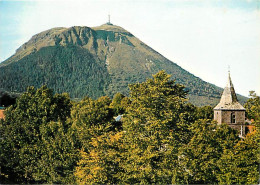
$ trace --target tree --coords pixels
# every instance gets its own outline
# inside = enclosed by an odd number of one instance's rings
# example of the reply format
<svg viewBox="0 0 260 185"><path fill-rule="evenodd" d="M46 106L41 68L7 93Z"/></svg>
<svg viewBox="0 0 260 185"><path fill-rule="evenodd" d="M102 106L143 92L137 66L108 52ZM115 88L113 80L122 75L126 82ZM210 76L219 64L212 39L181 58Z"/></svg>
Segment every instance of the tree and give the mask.
<svg viewBox="0 0 260 185"><path fill-rule="evenodd" d="M78 183L166 183L177 183L184 182L177 178L177 174L179 173L177 160L178 148L189 141L190 136L189 133L189 127L191 118L187 110L193 109L186 105L186 93L183 86L175 83L163 70L145 82L130 85L130 103L124 115L123 126L123 131L116 130L111 130L109 120L105 124L95 123L95 128L90 126L92 134L84 134L92 137L91 139L87 138L88 142L88 146L83 148L81 152L81 159L79 163L75 174ZM77 123L84 123L84 120ZM81 118L85 116L75 116ZM82 132L87 129L81 129ZM92 132L98 130L101 132Z"/></svg>
<svg viewBox="0 0 260 185"><path fill-rule="evenodd" d="M126 153L122 153L123 162L121 164L125 172L122 178L122 182L127 183L166 183L178 183L174 178L178 170L176 169L177 153L178 147L187 141L189 136L187 133L189 122L184 121L186 117L184 110L186 99L186 93L183 86L175 83L175 81L170 80L170 76L163 71L158 72L153 78L141 83L130 85L130 95L131 103L124 117L123 126L124 133L123 141Z"/></svg>
<svg viewBox="0 0 260 185"><path fill-rule="evenodd" d="M74 173L77 183L116 183L116 178L112 175L113 173L110 169L114 169L113 164L114 166L113 160L117 157L113 155L114 150L117 146L117 138L115 141L114 136L117 137L116 134L119 128L114 119L114 112L111 106L111 100L107 97L101 97L97 100L93 100L87 97L81 101L73 106L71 117L72 127L71 137L72 136L76 142L77 147L80 151L80 159L77 164L76 172Z"/></svg>
<svg viewBox="0 0 260 185"><path fill-rule="evenodd" d="M244 105L246 109L246 116L247 118L256 120L256 119L260 120L260 97L256 95L257 94L253 91L250 91L250 96L249 94L250 98L247 101L245 105Z"/></svg>
<svg viewBox="0 0 260 185"><path fill-rule="evenodd" d="M202 107L197 107L197 119L208 119L212 120L214 115L213 112L213 107L209 106L204 106Z"/></svg>
<svg viewBox="0 0 260 185"><path fill-rule="evenodd" d="M77 146L77 148L81 149L83 147L86 151L89 146L89 141L90 143L92 137L95 136L102 135L104 132L115 129L114 118L113 109L110 107L111 101L108 97L104 96L106 97L100 97L100 98L96 100L92 100L91 98L85 97L84 99L77 103L75 103L72 109L71 114L71 118L70 122L72 122L72 133L71 131L72 136L76 142Z"/></svg>
<svg viewBox="0 0 260 185"><path fill-rule="evenodd" d="M225 150L224 153L218 163L220 173L216 176L220 184L258 184L259 182L259 143L260 139L259 134L259 128L252 133L249 133L244 140L239 141L232 150Z"/></svg>
<svg viewBox="0 0 260 185"><path fill-rule="evenodd" d="M219 166L217 164L225 150L232 150L234 145L239 141L236 131L231 128L226 124L222 124L218 126L215 122L210 122L210 120L197 120L191 128L193 137L191 139L189 143L181 148L179 154L179 163L182 168L182 178L185 179L186 183L196 184L200 184L217 183L217 175L219 170Z"/></svg>
<svg viewBox="0 0 260 185"><path fill-rule="evenodd" d="M115 115L123 114L125 111L125 107L123 107L121 103L124 98L126 98L123 94L119 93L116 93L111 104L111 107L114 109Z"/></svg>
<svg viewBox="0 0 260 185"><path fill-rule="evenodd" d="M66 124L66 120L70 115L71 103L67 94L59 94L53 95L53 91L44 86L37 90L33 87L28 88L28 90L18 98L15 104L6 109L5 114L5 120L2 120L0 125L1 139L0 141L1 151L0 159L1 163L1 172L3 178L3 182L22 183L44 183L58 183L67 183L61 179L66 173L72 173L73 170L67 160L61 157L71 152L70 144L66 142L66 133L69 126ZM65 144L70 149L63 150Z"/></svg>
<svg viewBox="0 0 260 185"><path fill-rule="evenodd" d="M123 132L112 133L112 131L96 137L91 138L90 146L89 152L81 151L81 158L76 169L75 176L78 184L117 184L122 183L119 179L123 169L119 165L121 161L120 155L122 151L123 147L122 138Z"/></svg>

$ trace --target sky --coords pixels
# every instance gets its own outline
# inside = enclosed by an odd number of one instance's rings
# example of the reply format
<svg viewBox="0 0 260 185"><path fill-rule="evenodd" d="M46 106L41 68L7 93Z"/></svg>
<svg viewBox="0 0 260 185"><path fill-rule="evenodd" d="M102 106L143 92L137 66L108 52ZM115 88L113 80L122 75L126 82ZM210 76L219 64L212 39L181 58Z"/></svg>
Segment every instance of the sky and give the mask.
<svg viewBox="0 0 260 185"><path fill-rule="evenodd" d="M247 96L249 91L254 90L260 96L260 0L138 0L41 0L22 0L18 1L8 0L0 0L0 61L3 61L10 57L22 44L26 42L34 35L45 30L57 27L86 26L91 27L98 26L108 21L108 14L111 14L111 23L122 27L130 32L145 43L160 53L186 70L206 81L224 88L227 82L229 65L232 80L237 93Z"/></svg>

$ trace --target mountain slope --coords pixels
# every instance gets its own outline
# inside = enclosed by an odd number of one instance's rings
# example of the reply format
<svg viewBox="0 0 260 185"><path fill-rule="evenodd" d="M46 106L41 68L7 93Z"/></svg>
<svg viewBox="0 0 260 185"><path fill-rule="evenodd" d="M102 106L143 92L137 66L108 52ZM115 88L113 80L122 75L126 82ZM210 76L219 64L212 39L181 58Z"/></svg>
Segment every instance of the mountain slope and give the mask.
<svg viewBox="0 0 260 185"><path fill-rule="evenodd" d="M196 105L217 104L222 93L222 89L204 81L188 72L166 58L142 42L129 32L119 26L109 25L106 24L101 26L92 28L75 26L70 28L55 28L40 33L34 36L26 43L21 46L12 57L0 64L0 88L10 91L16 91L21 92L31 85L38 87L44 84L58 92L69 92L72 98L81 98L87 95L94 98L104 95L112 96L117 92L128 93L128 84L143 81L150 77L154 74L163 69L173 77L177 82L185 85L189 91L190 101ZM243 101L246 98L240 97Z"/></svg>

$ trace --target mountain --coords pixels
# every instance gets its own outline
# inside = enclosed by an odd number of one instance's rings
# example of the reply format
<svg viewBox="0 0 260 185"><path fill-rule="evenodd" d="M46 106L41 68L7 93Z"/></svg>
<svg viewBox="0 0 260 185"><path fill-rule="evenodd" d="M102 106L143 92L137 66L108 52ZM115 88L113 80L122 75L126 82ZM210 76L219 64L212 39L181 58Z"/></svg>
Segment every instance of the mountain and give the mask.
<svg viewBox="0 0 260 185"><path fill-rule="evenodd" d="M152 75L163 69L173 77L179 83L184 84L189 92L189 97L191 102L197 105L216 105L220 98L223 89L204 81L190 73L166 58L141 41L128 31L118 26L110 24L105 24L94 28L76 26L68 28L54 28L35 35L27 42L17 49L16 53L5 61L0 64L0 89L13 92L13 91L22 92L26 90L28 86L34 86L39 87L45 84L57 93L68 92L72 98L81 98L85 96L89 96L95 98L105 95L112 97L116 92L120 92L124 94L128 94L128 84L144 81ZM240 96L237 97L244 102L247 98Z"/></svg>

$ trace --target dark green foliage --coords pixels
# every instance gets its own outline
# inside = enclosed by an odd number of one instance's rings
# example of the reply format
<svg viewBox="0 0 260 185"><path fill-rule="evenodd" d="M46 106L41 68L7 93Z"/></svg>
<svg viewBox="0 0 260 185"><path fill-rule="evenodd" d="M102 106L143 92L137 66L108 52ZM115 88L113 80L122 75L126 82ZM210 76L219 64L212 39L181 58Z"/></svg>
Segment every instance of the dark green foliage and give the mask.
<svg viewBox="0 0 260 185"><path fill-rule="evenodd" d="M18 62L10 64L6 66L0 67L0 89L2 86L5 90L22 92L26 90L28 86L34 86L38 88L45 84L50 88L54 89L58 93L69 92L72 98L81 98L87 95L94 98L97 98L105 94L104 91L111 80L104 62L102 62L85 49L78 46L68 46L64 47L60 46L53 46L51 47L46 47L41 49L37 52L29 55L23 58Z"/></svg>
<svg viewBox="0 0 260 185"><path fill-rule="evenodd" d="M41 183L45 182L52 183L66 183L71 182L67 179L72 175L73 165L73 157L74 153L66 135L69 127L66 122L67 119L70 115L71 104L68 95L58 95L60 94L53 95L53 92L44 86L37 90L32 87L28 88L27 92L20 96L17 100L16 104L11 106L5 110L5 120L1 120L0 128L1 138L0 142L1 148L1 154L0 158L1 164L1 182L22 183Z"/></svg>
<svg viewBox="0 0 260 185"><path fill-rule="evenodd" d="M184 111L186 93L183 86L175 83L175 81L170 80L170 76L163 71L161 71L145 82L131 85L130 88L130 98L132 102L128 109L124 119L123 126L125 133L123 140L126 152L122 154L124 159L121 164L121 166L124 170L122 181L129 184L138 183L144 184L161 183L171 184L175 176L174 172L172 171L177 165L177 148L182 145L189 136L188 131L189 122L186 122L183 115Z"/></svg>
<svg viewBox="0 0 260 185"><path fill-rule="evenodd" d="M77 146L80 150L82 148L87 151L89 147L89 141L90 143L92 137L95 137L101 135L105 132L110 131L117 128L113 117L114 116L113 111L114 110L110 107L111 101L108 97L101 97L96 100L92 100L91 98L85 97L81 102L75 103L72 109L71 113L71 117L72 127L73 133L72 133L75 138Z"/></svg>
<svg viewBox="0 0 260 185"><path fill-rule="evenodd" d="M214 116L214 114L213 107L211 106L204 106L202 107L197 107L197 119L208 119L212 120Z"/></svg>
<svg viewBox="0 0 260 185"><path fill-rule="evenodd" d="M217 180L218 180L220 184L259 184L259 146L260 140L259 133L259 129L252 133L248 134L245 139L238 142L233 149L229 150L224 150L223 154L221 158L217 164L219 168L217 176Z"/></svg>
<svg viewBox="0 0 260 185"><path fill-rule="evenodd" d="M113 112L111 108L110 107L111 102L110 98L105 96L106 97L101 97L96 100L92 100L91 98L87 97L86 97L81 101L75 104L72 110L72 119L76 122L74 123L78 125L83 124L89 127L93 125L97 125L97 124L101 125L105 124L111 120L113 116Z"/></svg>
<svg viewBox="0 0 260 185"><path fill-rule="evenodd" d="M246 117L249 119L260 120L260 97L256 95L257 94L253 91L250 91L250 100L249 98L247 102L246 102L244 106L245 106L246 110Z"/></svg>
<svg viewBox="0 0 260 185"><path fill-rule="evenodd" d="M211 184L217 182L217 176L219 169L217 163L220 159L224 151L228 149L233 149L234 145L239 141L238 135L235 130L224 124L219 126L209 120L200 120L195 122L191 129L192 133L192 137L188 144L184 146L180 149L179 158L182 170L182 174L180 179L185 178L186 183L197 184Z"/></svg>
<svg viewBox="0 0 260 185"><path fill-rule="evenodd" d="M127 108L130 104L131 103L129 98L120 93L116 93L111 104L111 106L114 110L114 114L117 115L124 114Z"/></svg>

